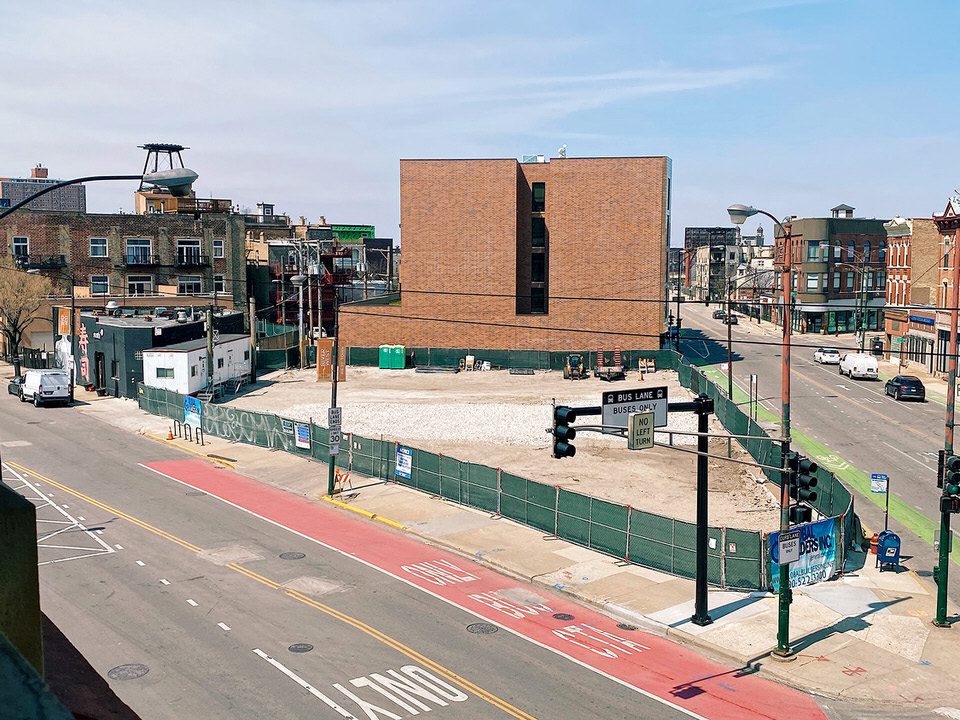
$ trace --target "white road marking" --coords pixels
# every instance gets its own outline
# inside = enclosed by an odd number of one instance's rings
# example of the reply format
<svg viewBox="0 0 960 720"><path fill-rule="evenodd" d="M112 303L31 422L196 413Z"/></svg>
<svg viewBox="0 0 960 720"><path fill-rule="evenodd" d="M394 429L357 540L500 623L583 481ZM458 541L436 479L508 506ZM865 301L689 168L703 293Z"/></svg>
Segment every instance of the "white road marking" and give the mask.
<svg viewBox="0 0 960 720"><path fill-rule="evenodd" d="M197 602L190 598L189 598L185 601L189 604L194 607L195 607L199 606Z"/></svg>
<svg viewBox="0 0 960 720"><path fill-rule="evenodd" d="M103 534L103 530L101 529L95 530L96 534L101 535Z"/></svg>
<svg viewBox="0 0 960 720"><path fill-rule="evenodd" d="M145 566L145 563L139 560L136 560L136 564L142 567Z"/></svg>
<svg viewBox="0 0 960 720"><path fill-rule="evenodd" d="M323 702L329 707L335 710L340 716L346 720L358 720L355 716L318 690L282 664L256 647L253 652L273 666Z"/></svg>
<svg viewBox="0 0 960 720"><path fill-rule="evenodd" d="M839 387L845 390L850 390L850 386L849 388L848 386L843 384L837 383L837 387Z"/></svg>
<svg viewBox="0 0 960 720"><path fill-rule="evenodd" d="M900 449L885 441L880 441L884 443L883 444L919 464L925 468L931 470L935 470L937 469L928 465L920 459L916 458Z"/></svg>
<svg viewBox="0 0 960 720"><path fill-rule="evenodd" d="M122 550L124 549L122 545L116 544L113 546L118 550Z"/></svg>
<svg viewBox="0 0 960 720"><path fill-rule="evenodd" d="M70 506L68 504L64 504L61 506L65 509L69 509Z"/></svg>
<svg viewBox="0 0 960 720"><path fill-rule="evenodd" d="M218 626L223 630L225 631L229 631L232 629L224 623L222 622L218 622Z"/></svg>
<svg viewBox="0 0 960 720"><path fill-rule="evenodd" d="M280 523L234 503L206 490L209 496L250 515L345 557L352 559L378 572L401 582L442 602L458 609L481 620L489 621L489 617L447 598L433 592L389 571L359 557L352 553L333 546L295 530ZM707 718L629 682L609 674L554 647L545 644L508 627L502 628L519 638L569 661L585 669L610 680L696 720L708 720ZM140 467L194 490L200 489L179 479L138 462Z"/></svg>
<svg viewBox="0 0 960 720"><path fill-rule="evenodd" d="M79 516L76 518L80 521L85 521L85 518L83 516Z"/></svg>
<svg viewBox="0 0 960 720"><path fill-rule="evenodd" d="M159 581L161 584L166 585L170 585L169 581L163 578L162 577Z"/></svg>

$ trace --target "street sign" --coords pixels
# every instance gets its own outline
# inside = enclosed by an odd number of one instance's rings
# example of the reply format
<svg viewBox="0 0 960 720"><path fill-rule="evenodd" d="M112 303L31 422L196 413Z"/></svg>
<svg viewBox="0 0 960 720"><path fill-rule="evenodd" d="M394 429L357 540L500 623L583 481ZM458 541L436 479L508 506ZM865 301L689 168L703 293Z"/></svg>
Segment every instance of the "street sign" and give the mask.
<svg viewBox="0 0 960 720"><path fill-rule="evenodd" d="M329 407L328 412L329 450L329 455L333 456L339 454L339 447L341 440L341 430L342 408L338 407Z"/></svg>
<svg viewBox="0 0 960 720"><path fill-rule="evenodd" d="M782 533L779 537L778 546L778 554L779 564L788 564L799 560L800 554L800 544L801 532L797 530Z"/></svg>
<svg viewBox="0 0 960 720"><path fill-rule="evenodd" d="M629 414L628 419L628 431L627 435L628 449L635 450L652 448L654 445L654 413L652 412L634 413Z"/></svg>
<svg viewBox="0 0 960 720"><path fill-rule="evenodd" d="M621 391L611 391L602 393L602 425L607 426L627 428L628 424L628 416L632 413L654 412L654 427L667 426L668 386L653 387Z"/></svg>
<svg viewBox="0 0 960 720"><path fill-rule="evenodd" d="M872 473L871 476L871 492L876 493L883 494L887 493L889 477L885 474Z"/></svg>
<svg viewBox="0 0 960 720"><path fill-rule="evenodd" d="M396 449L395 474L406 479L411 479L412 469L412 450L403 446L397 445Z"/></svg>

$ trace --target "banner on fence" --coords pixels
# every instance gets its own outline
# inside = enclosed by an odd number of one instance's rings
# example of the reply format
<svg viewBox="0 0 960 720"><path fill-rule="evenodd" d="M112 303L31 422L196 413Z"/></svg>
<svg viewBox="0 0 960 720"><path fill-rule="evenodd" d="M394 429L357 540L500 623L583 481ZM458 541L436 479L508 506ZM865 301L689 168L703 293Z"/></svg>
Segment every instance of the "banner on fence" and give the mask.
<svg viewBox="0 0 960 720"><path fill-rule="evenodd" d="M834 575L836 562L835 517L799 526L791 532L800 532L799 547L799 559L790 563L789 570L790 587L798 587L828 580ZM779 531L770 535L770 547L771 577L774 592L779 592Z"/></svg>
<svg viewBox="0 0 960 720"><path fill-rule="evenodd" d="M398 445L396 449L396 475L407 479L411 479L412 469L412 449Z"/></svg>
<svg viewBox="0 0 960 720"><path fill-rule="evenodd" d="M202 402L197 398L192 396L186 395L183 400L184 408L184 424L195 427L201 427L201 422Z"/></svg>
<svg viewBox="0 0 960 720"><path fill-rule="evenodd" d="M295 423L295 444L297 448L306 449L311 449L310 425L306 423L299 423Z"/></svg>

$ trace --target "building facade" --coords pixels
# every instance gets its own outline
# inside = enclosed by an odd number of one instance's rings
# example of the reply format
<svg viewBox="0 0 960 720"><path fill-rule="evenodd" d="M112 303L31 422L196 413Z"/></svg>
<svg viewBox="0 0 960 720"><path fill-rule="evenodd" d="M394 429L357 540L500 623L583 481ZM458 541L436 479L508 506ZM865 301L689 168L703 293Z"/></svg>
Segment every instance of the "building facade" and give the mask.
<svg viewBox="0 0 960 720"><path fill-rule="evenodd" d="M852 217L853 208L838 205L827 218L791 218L783 222L787 235L777 232L775 262L777 269L782 268L786 243L790 243L794 307L792 326L797 333L835 334L883 330L883 310L886 298L887 236L883 220ZM778 272L775 302L779 307L783 300L782 276ZM779 309L772 316L778 324L782 324Z"/></svg>
<svg viewBox="0 0 960 720"><path fill-rule="evenodd" d="M61 182L61 180L48 178L48 169L39 165L31 170L31 176L27 178L0 178L0 198L2 206L11 206L28 198L47 187ZM86 212L85 186L81 184L67 186L51 191L26 205L24 209L44 211Z"/></svg>
<svg viewBox="0 0 960 720"><path fill-rule="evenodd" d="M601 347L656 348L664 328L671 163L667 157L567 158L521 163L513 159L475 160L402 160L400 165L402 248L399 303L354 304L341 307L340 331L345 346L362 347L396 344L418 347L557 350L581 350Z"/></svg>
<svg viewBox="0 0 960 720"><path fill-rule="evenodd" d="M739 226L726 227L685 227L684 232L684 286L693 287L693 271L694 256L698 248L716 245L738 245L741 239Z"/></svg>

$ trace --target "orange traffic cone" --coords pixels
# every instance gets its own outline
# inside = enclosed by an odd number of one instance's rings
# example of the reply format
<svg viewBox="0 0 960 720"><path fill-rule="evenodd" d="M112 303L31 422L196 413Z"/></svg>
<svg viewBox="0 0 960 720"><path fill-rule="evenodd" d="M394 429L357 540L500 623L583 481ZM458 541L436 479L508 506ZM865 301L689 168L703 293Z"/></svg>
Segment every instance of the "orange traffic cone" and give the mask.
<svg viewBox="0 0 960 720"><path fill-rule="evenodd" d="M174 438L174 436L172 430L168 430L167 440L173 440Z"/></svg>

